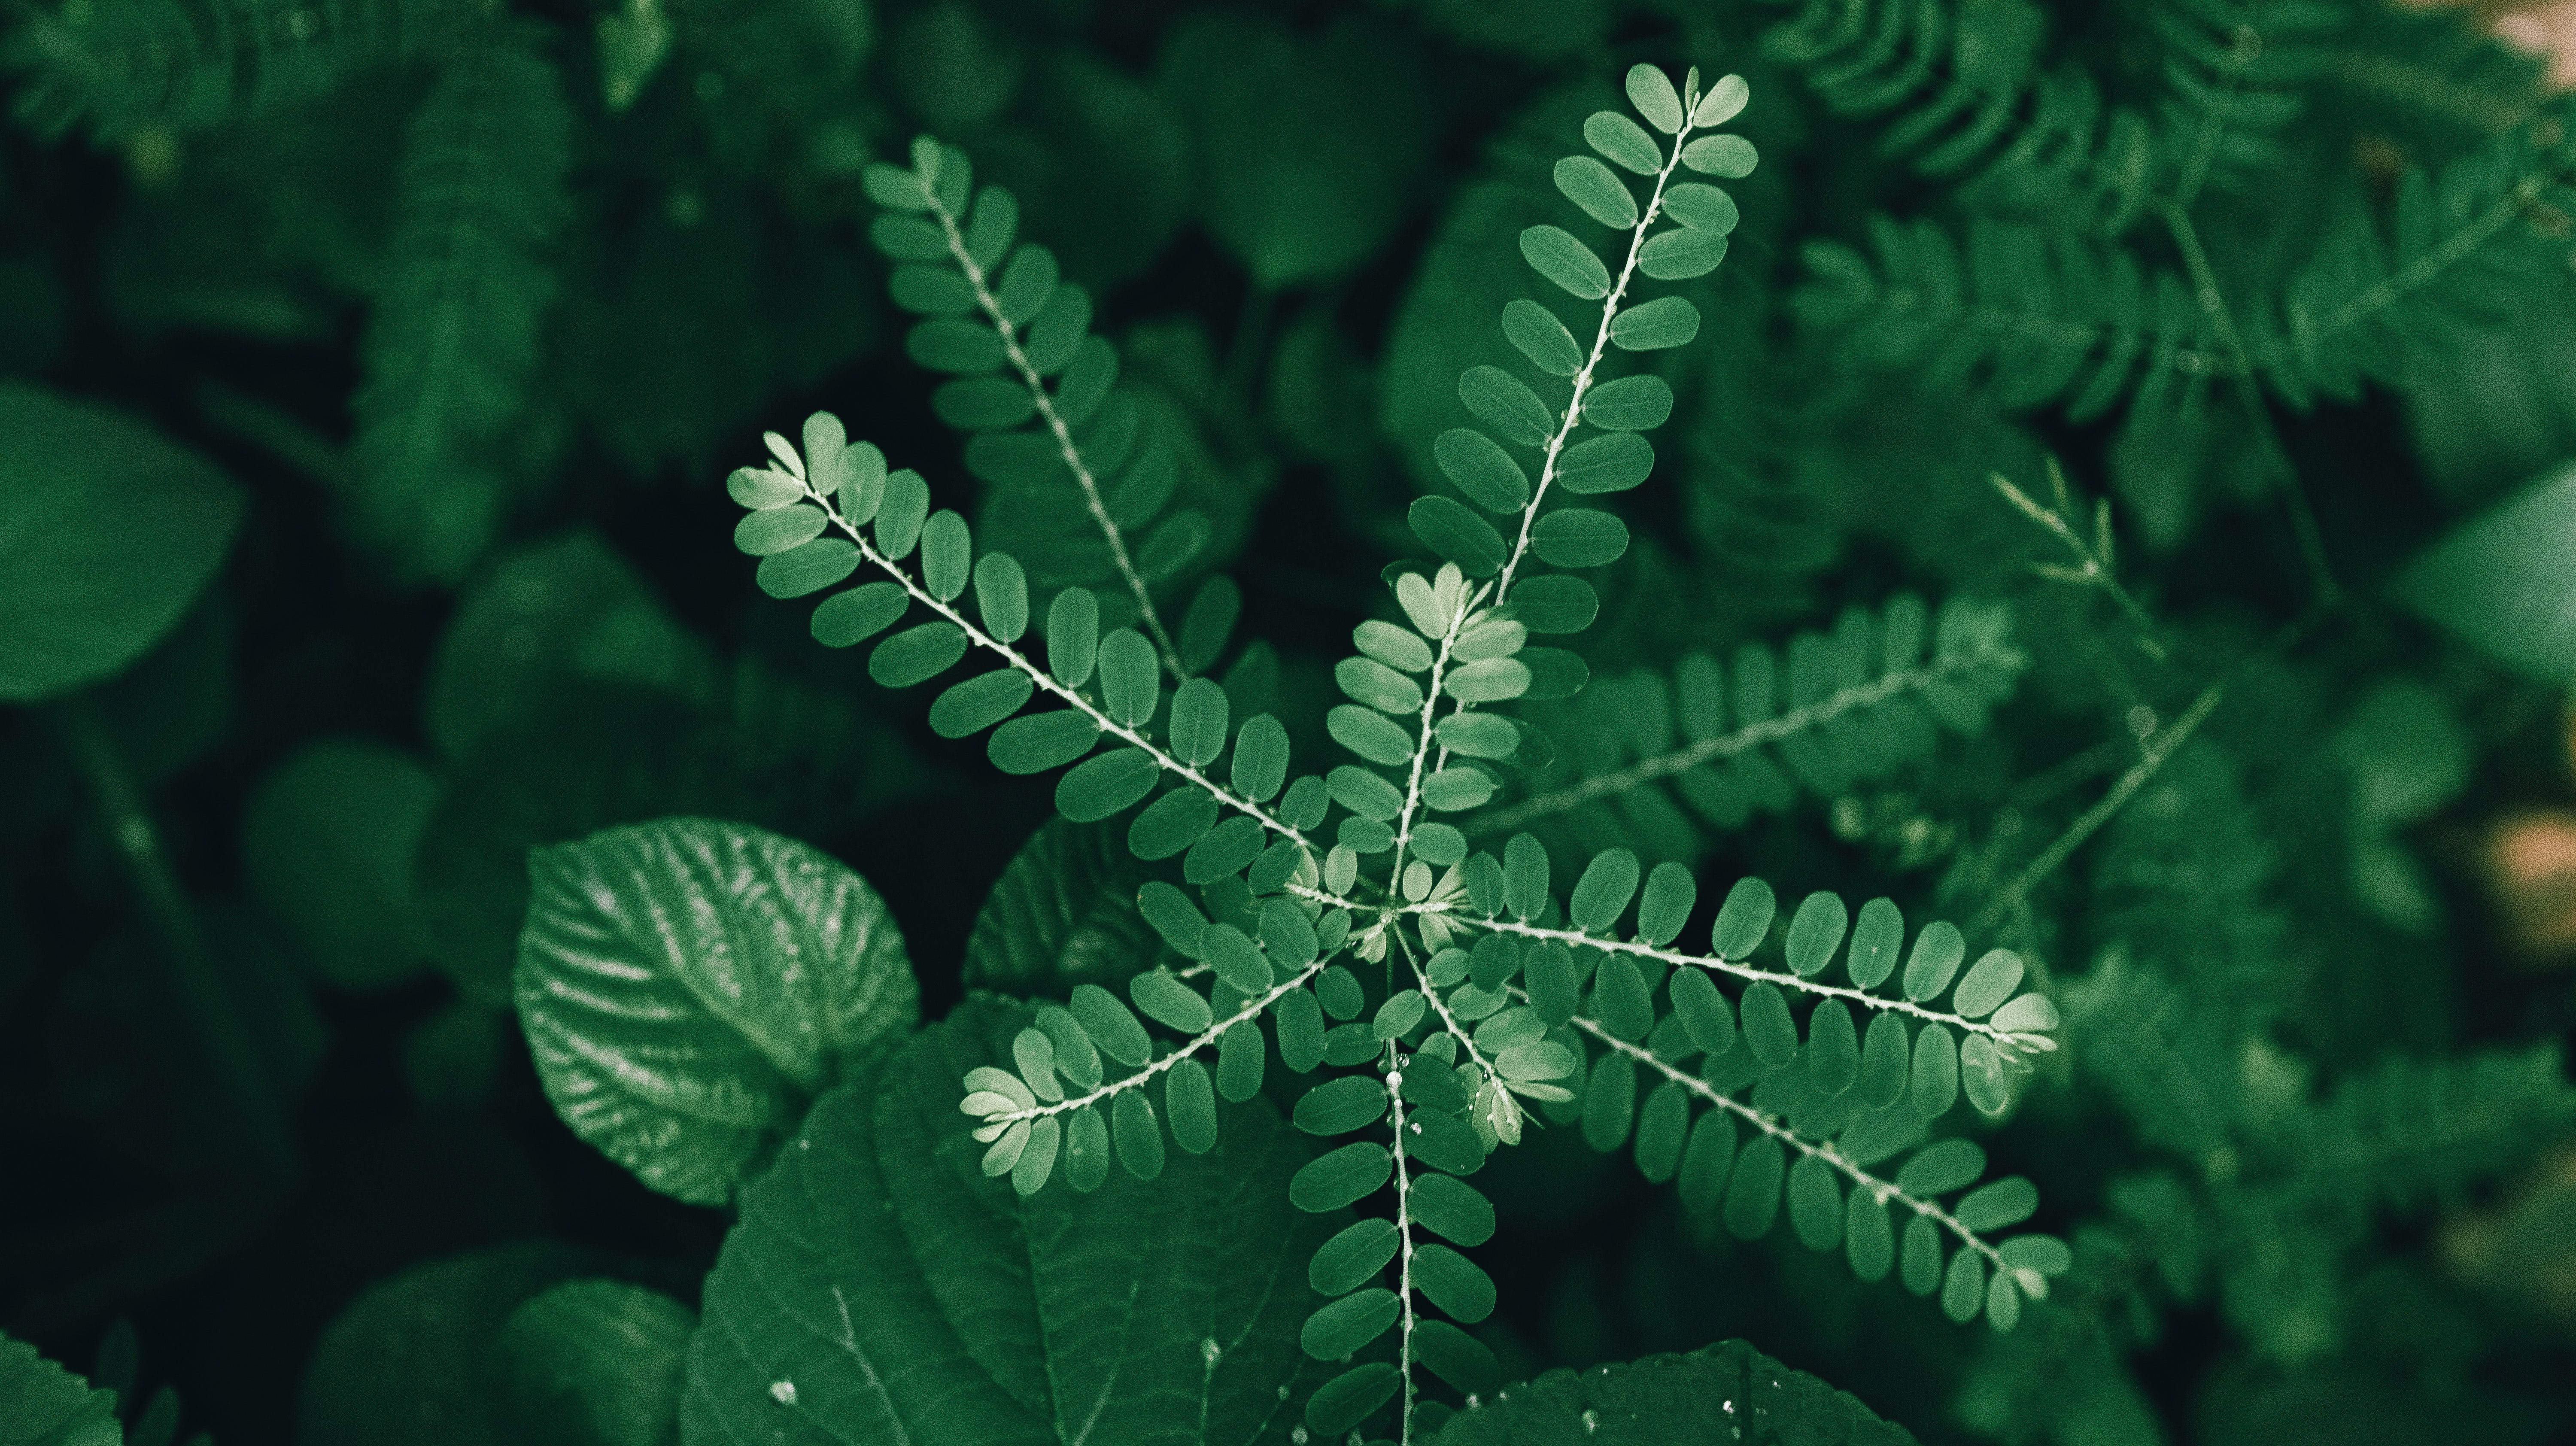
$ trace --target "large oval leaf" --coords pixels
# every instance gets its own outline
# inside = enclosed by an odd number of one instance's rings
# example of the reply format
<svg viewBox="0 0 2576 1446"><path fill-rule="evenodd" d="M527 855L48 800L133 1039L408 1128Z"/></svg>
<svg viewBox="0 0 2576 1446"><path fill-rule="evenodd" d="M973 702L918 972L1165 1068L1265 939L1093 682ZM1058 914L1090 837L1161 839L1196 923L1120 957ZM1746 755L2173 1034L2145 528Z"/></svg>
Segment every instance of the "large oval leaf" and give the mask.
<svg viewBox="0 0 2576 1446"><path fill-rule="evenodd" d="M123 416L22 386L0 386L0 620L0 700L31 702L117 673L175 624L226 553L243 505L238 490L209 464Z"/></svg>
<svg viewBox="0 0 2576 1446"><path fill-rule="evenodd" d="M822 1099L776 1168L753 1186L706 1287L682 1416L684 1446L841 1446L854 1442L908 1442L915 1446L1049 1446L1078 1439L1101 1443L1290 1442L1306 1396L1337 1368L1305 1358L1298 1330L1319 1301L1305 1281L1310 1256L1349 1216L1301 1214L1287 1204L1287 1181L1308 1151L1264 1102L1222 1106L1216 1146L1203 1156L1175 1151L1150 1185L1116 1170L1091 1194L1054 1188L1026 1198L980 1170L982 1152L957 1110L958 1081L967 1069L1005 1058L1027 1010L978 999L902 1046L872 1076Z"/></svg>
<svg viewBox="0 0 2576 1446"><path fill-rule="evenodd" d="M1460 1412L1432 1439L1432 1446L1660 1446L1678 1442L1793 1441L1805 1446L1910 1446L1914 1439L1905 1429L1876 1417L1862 1402L1811 1375L1791 1370L1739 1340L1729 1340L1686 1355L1663 1355L1576 1372L1559 1370L1497 1392L1489 1402Z"/></svg>
<svg viewBox="0 0 2576 1446"><path fill-rule="evenodd" d="M818 1095L870 1047L903 1034L918 1020L918 990L895 922L876 892L848 868L792 840L741 824L673 817L616 829L530 855L532 896L515 979L516 1002L546 1091L573 1130L657 1190L697 1203L723 1203L758 1168Z"/></svg>

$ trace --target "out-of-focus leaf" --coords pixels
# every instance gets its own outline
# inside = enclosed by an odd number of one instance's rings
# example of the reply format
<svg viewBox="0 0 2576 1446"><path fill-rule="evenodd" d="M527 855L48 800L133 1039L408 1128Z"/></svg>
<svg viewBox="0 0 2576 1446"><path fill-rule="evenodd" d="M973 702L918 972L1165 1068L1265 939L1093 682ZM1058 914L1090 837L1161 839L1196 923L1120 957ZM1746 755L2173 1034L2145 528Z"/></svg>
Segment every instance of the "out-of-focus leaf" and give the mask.
<svg viewBox="0 0 2576 1446"><path fill-rule="evenodd" d="M50 697L116 673L138 657L176 623L223 559L242 511L239 491L210 465L118 414L26 386L0 386L0 625L0 701L28 702Z"/></svg>
<svg viewBox="0 0 2576 1446"><path fill-rule="evenodd" d="M657 1291L613 1280L579 1280L560 1285L524 1303L510 1316L494 1346L492 1366L500 1410L510 1439L522 1446L676 1446L686 1349L697 1322L689 1310Z"/></svg>
<svg viewBox="0 0 2576 1446"><path fill-rule="evenodd" d="M364 1291L325 1330L305 1374L298 1410L297 1446L511 1446L493 1394L488 1361L492 1345L521 1304L561 1281L595 1273L599 1265L585 1251L539 1241L462 1255L421 1265Z"/></svg>
<svg viewBox="0 0 2576 1446"><path fill-rule="evenodd" d="M1409 207L1431 137L1422 63L1401 35L1362 15L1347 18L1313 40L1303 39L1277 21L1212 11L1176 26L1160 60L1160 78L1200 147L1199 216L1264 288L1316 281L1343 273L1380 245Z"/></svg>
<svg viewBox="0 0 2576 1446"><path fill-rule="evenodd" d="M2576 466L2552 473L2451 530L2400 574L2397 593L2408 605L2456 633L2489 656L2538 681L2559 685L2576 676L2576 574L2567 564L2576 553Z"/></svg>
<svg viewBox="0 0 2576 1446"><path fill-rule="evenodd" d="M265 777L244 815L242 845L244 870L256 895L294 930L321 979L346 988L383 987L409 978L429 962L428 931L412 884L412 857L436 801L437 783L420 762L397 749L354 739L309 744Z"/></svg>

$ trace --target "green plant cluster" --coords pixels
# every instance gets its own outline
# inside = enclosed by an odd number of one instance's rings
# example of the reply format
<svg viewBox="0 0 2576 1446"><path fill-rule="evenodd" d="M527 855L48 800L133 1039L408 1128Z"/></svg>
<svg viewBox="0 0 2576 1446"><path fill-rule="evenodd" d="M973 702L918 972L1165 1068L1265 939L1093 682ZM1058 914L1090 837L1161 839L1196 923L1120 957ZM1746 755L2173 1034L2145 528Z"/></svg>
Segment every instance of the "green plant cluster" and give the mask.
<svg viewBox="0 0 2576 1446"><path fill-rule="evenodd" d="M2551 1441L2572 1430L2567 993L2524 835L2576 796L2563 718L2575 668L2575 105L2459 17L2311 0L1520 0L1122 8L942 0L607 0L590 10L425 0L32 0L0 27L0 697L0 1063L31 1106L0 1138L13 1189L1 1283L0 1446L922 1443L2210 1442Z"/></svg>

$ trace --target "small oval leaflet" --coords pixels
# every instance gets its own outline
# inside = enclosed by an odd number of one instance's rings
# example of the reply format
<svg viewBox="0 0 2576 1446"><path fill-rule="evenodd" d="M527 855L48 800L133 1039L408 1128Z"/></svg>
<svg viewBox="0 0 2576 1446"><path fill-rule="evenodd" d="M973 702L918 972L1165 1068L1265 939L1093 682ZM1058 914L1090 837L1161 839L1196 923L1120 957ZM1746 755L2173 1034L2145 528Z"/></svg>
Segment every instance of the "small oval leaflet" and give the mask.
<svg viewBox="0 0 2576 1446"><path fill-rule="evenodd" d="M1848 1008L1839 999L1828 999L1819 1003L1809 1017L1808 1078L1813 1088L1826 1097L1838 1097L1846 1093L1856 1081L1861 1067L1861 1046Z"/></svg>
<svg viewBox="0 0 2576 1446"><path fill-rule="evenodd" d="M1457 1251L1435 1242L1416 1247L1413 1265L1413 1283L1434 1305L1457 1321L1473 1325L1491 1314L1496 1301L1496 1288L1488 1275Z"/></svg>
<svg viewBox="0 0 2576 1446"><path fill-rule="evenodd" d="M1654 175L1662 167L1662 154L1656 142L1632 118L1614 111L1598 111L1588 117L1583 126L1584 138L1596 151L1621 167L1641 176Z"/></svg>
<svg viewBox="0 0 2576 1446"><path fill-rule="evenodd" d="M933 596L944 602L952 600L964 591L970 575L971 553L971 532L964 518L952 510L943 509L926 520L921 537L921 566L924 584Z"/></svg>
<svg viewBox="0 0 2576 1446"><path fill-rule="evenodd" d="M1329 1297L1344 1294L1372 1281L1397 1252L1401 1238L1397 1226L1390 1220L1372 1217L1345 1227L1317 1249L1309 1264L1309 1284L1318 1293Z"/></svg>
<svg viewBox="0 0 2576 1446"><path fill-rule="evenodd" d="M1637 374L1597 384L1585 395L1582 406L1584 419L1608 431L1635 432L1659 427L1670 417L1675 401L1669 384L1654 374Z"/></svg>
<svg viewBox="0 0 2576 1446"><path fill-rule="evenodd" d="M1186 1059L1173 1066L1166 1075L1165 1099L1169 1125L1175 1144L1192 1155L1204 1154L1215 1145L1218 1133L1214 1093L1207 1070L1197 1059Z"/></svg>
<svg viewBox="0 0 2576 1446"><path fill-rule="evenodd" d="M1752 1142L1740 1153L1728 1184L1723 1209L1724 1224L1738 1238L1752 1240L1766 1234L1777 1217L1785 1168L1783 1148L1776 1139L1766 1134Z"/></svg>
<svg viewBox="0 0 2576 1446"><path fill-rule="evenodd" d="M1089 680L1097 659L1099 639L1098 598L1085 588L1068 588L1058 594L1050 606L1046 630L1049 669L1062 685L1076 689Z"/></svg>
<svg viewBox="0 0 2576 1446"><path fill-rule="evenodd" d="M1301 1332L1301 1346L1314 1358L1327 1361L1345 1359L1393 1326L1401 1311L1401 1303L1392 1291L1381 1287L1362 1290L1321 1307L1309 1316Z"/></svg>
<svg viewBox="0 0 2576 1446"><path fill-rule="evenodd" d="M1519 246L1524 257L1540 274L1572 295L1593 301L1609 295L1611 280L1607 268L1596 253L1570 233L1551 225L1529 227L1521 233Z"/></svg>
<svg viewBox="0 0 2576 1446"><path fill-rule="evenodd" d="M1312 1213L1325 1213L1348 1206L1383 1187L1391 1176L1394 1161L1384 1146L1364 1142L1342 1146L1315 1159L1299 1169L1290 1181L1289 1192L1293 1204Z"/></svg>
<svg viewBox="0 0 2576 1446"><path fill-rule="evenodd" d="M1696 182L1685 182L1667 188L1664 198L1664 210L1677 221L1693 229L1720 235L1731 233L1740 222L1739 209L1732 197L1716 187Z"/></svg>
<svg viewBox="0 0 2576 1446"><path fill-rule="evenodd" d="M1918 935L1903 975L1903 992L1909 1001L1921 1003L1939 996L1948 986L1965 954L1965 941L1959 930L1947 921L1934 921Z"/></svg>
<svg viewBox="0 0 2576 1446"><path fill-rule="evenodd" d="M1816 891L1803 900L1786 933L1786 958L1791 971L1802 977L1812 977L1825 971L1844 937L1848 915L1840 897L1828 891Z"/></svg>
<svg viewBox="0 0 2576 1446"><path fill-rule="evenodd" d="M814 638L829 647L849 647L877 633L901 618L912 600L899 585L889 581L874 581L832 596L817 606L810 624Z"/></svg>
<svg viewBox="0 0 2576 1446"><path fill-rule="evenodd" d="M1007 643L1016 641L1026 630L1029 617L1025 574L1019 563L1006 553L991 552L978 561L973 572L979 613L985 628L996 640Z"/></svg>
<svg viewBox="0 0 2576 1446"><path fill-rule="evenodd" d="M756 581L763 591L774 598L787 599L806 595L841 581L856 569L861 558L855 546L842 538L817 538L764 558L756 572Z"/></svg>
<svg viewBox="0 0 2576 1446"><path fill-rule="evenodd" d="M2009 950L1995 949L1986 953L1960 982L1953 997L1953 1008L1963 1018L1976 1019L1993 1012L2012 995L2023 977L2024 967L2018 955Z"/></svg>
<svg viewBox="0 0 2576 1446"><path fill-rule="evenodd" d="M1947 1026L1932 1024L1925 1027L1916 1039L1911 1073L1911 1096L1915 1110L1928 1117L1936 1117L1948 1111L1955 1102L1959 1090L1958 1058L1955 1040Z"/></svg>
<svg viewBox="0 0 2576 1446"><path fill-rule="evenodd" d="M1453 499L1436 495L1418 498L1409 509L1408 522L1415 535L1442 557L1472 576L1487 577L1499 570L1508 553L1503 540L1490 524Z"/></svg>
<svg viewBox="0 0 2576 1446"><path fill-rule="evenodd" d="M1273 969L1268 959L1252 939L1231 923L1211 924L1201 935L1199 942L1201 954L1222 981L1246 995L1259 994L1269 989L1274 981Z"/></svg>
<svg viewBox="0 0 2576 1446"><path fill-rule="evenodd" d="M878 549L891 559L900 561L912 552L928 513L929 495L926 483L916 471L905 469L889 475L874 521L874 536Z"/></svg>
<svg viewBox="0 0 2576 1446"><path fill-rule="evenodd" d="M819 537L830 521L822 510L808 504L799 504L771 510L749 512L738 522L734 536L736 547L748 555L764 557L783 552Z"/></svg>
<svg viewBox="0 0 2576 1446"><path fill-rule="evenodd" d="M1791 1016L1785 994L1778 986L1767 981L1757 981L1745 991L1740 1004L1741 1022L1746 1042L1761 1063L1776 1068L1786 1065L1796 1053L1798 1042L1796 1026Z"/></svg>
<svg viewBox="0 0 2576 1446"><path fill-rule="evenodd" d="M1323 1136L1345 1134L1373 1123L1385 1114L1389 1102L1385 1085L1374 1076L1349 1076L1328 1081L1305 1092L1292 1111L1295 1125L1308 1133Z"/></svg>
<svg viewBox="0 0 2576 1446"><path fill-rule="evenodd" d="M2001 1053L1990 1038L1978 1034L1967 1036L1960 1046L1960 1068L1961 1086L1973 1108L1986 1115L1999 1115L2010 1103L2010 1089Z"/></svg>
<svg viewBox="0 0 2576 1446"><path fill-rule="evenodd" d="M1560 454L1557 482L1575 493L1594 494L1629 490L1645 480L1652 470L1655 455L1651 443L1631 432L1615 432L1578 442ZM1514 602L1526 606L1524 595L1516 588Z"/></svg>
<svg viewBox="0 0 2576 1446"><path fill-rule="evenodd" d="M1027 702L1035 687L1027 675L1011 668L999 668L949 687L933 704L928 714L932 729L943 737L956 738L971 736L1008 718Z"/></svg>
<svg viewBox="0 0 2576 1446"><path fill-rule="evenodd" d="M876 646L869 659L869 674L876 681L889 688L908 688L939 674L962 659L969 642L964 632L952 623L940 618L897 633Z"/></svg>
<svg viewBox="0 0 2576 1446"><path fill-rule="evenodd" d="M1100 985L1086 983L1074 986L1068 1004L1069 1011L1102 1052L1130 1067L1141 1066L1150 1058L1151 1039L1126 1005Z"/></svg>
<svg viewBox="0 0 2576 1446"><path fill-rule="evenodd" d="M1729 244L1726 236L1681 225L1662 232L1650 238L1638 251L1638 269L1648 276L1661 280L1677 280L1695 278L1715 269L1723 260Z"/></svg>
<svg viewBox="0 0 2576 1446"><path fill-rule="evenodd" d="M1710 1055L1724 1055L1732 1048L1736 1031L1733 1009L1705 972L1686 967L1675 974L1668 986L1675 1012L1693 1046Z"/></svg>
<svg viewBox="0 0 2576 1446"><path fill-rule="evenodd" d="M1055 799L1060 812L1075 822L1092 822L1112 816L1142 799L1160 774L1160 765L1143 749L1130 747L1092 758L1068 771L1059 781Z"/></svg>
<svg viewBox="0 0 2576 1446"><path fill-rule="evenodd" d="M1605 164L1589 156L1576 155L1562 158L1554 165L1553 178L1558 190L1598 223L1616 230L1634 227L1639 216L1634 196Z"/></svg>
<svg viewBox="0 0 2576 1446"><path fill-rule="evenodd" d="M1867 1282L1875 1282L1884 1278L1894 1263L1893 1233L1887 1206L1869 1189L1856 1189L1850 1194L1844 1226L1846 1260L1856 1277Z"/></svg>
<svg viewBox="0 0 2576 1446"><path fill-rule="evenodd" d="M1184 787L1167 792L1139 813L1130 824L1127 838L1130 851L1140 858L1150 860L1166 859L1197 843L1216 822L1217 801L1199 789Z"/></svg>
<svg viewBox="0 0 2576 1446"><path fill-rule="evenodd" d="M1153 645L1133 628L1120 628L1100 639L1097 664L1103 708L1113 721L1133 728L1153 716L1160 699L1160 669Z"/></svg>
<svg viewBox="0 0 2576 1446"><path fill-rule="evenodd" d="M1623 309L1613 319L1609 333L1613 344L1630 351L1670 349L1686 345L1697 336L1701 319L1698 309L1685 297L1667 296Z"/></svg>
<svg viewBox="0 0 2576 1446"><path fill-rule="evenodd" d="M1532 447L1543 446L1555 429L1557 416L1525 383L1497 366L1481 365L1468 368L1460 375L1459 398L1471 413L1495 428L1505 440Z"/></svg>
<svg viewBox="0 0 2576 1446"><path fill-rule="evenodd" d="M1683 164L1700 173L1735 179L1751 174L1758 164L1758 152L1751 141L1737 135L1713 135L1694 140L1684 148L1681 158Z"/></svg>
<svg viewBox="0 0 2576 1446"><path fill-rule="evenodd" d="M1675 134L1682 130L1686 120L1681 100L1670 79L1656 66L1641 63L1631 67L1625 78L1625 89L1630 102L1649 123L1666 134Z"/></svg>
<svg viewBox="0 0 2576 1446"><path fill-rule="evenodd" d="M1130 981L1129 993L1137 1008L1149 1017L1180 1033L1194 1035L1204 1032L1214 1020L1206 998L1169 972L1157 969L1138 974Z"/></svg>
<svg viewBox="0 0 2576 1446"><path fill-rule="evenodd" d="M1688 1094L1679 1083L1667 1080L1650 1094L1640 1114L1635 1143L1635 1155L1640 1173L1650 1182L1659 1184L1672 1178L1679 1168L1687 1136L1690 1111Z"/></svg>
<svg viewBox="0 0 2576 1446"><path fill-rule="evenodd" d="M1507 340L1535 365L1555 376L1571 377L1580 370L1585 354L1572 334L1552 311L1537 301L1521 297L1505 305L1501 324Z"/></svg>
<svg viewBox="0 0 2576 1446"><path fill-rule="evenodd" d="M1217 1093L1230 1102L1241 1103L1260 1093L1266 1066L1265 1048L1258 1024L1248 1020L1229 1029L1221 1037L1216 1082Z"/></svg>
<svg viewBox="0 0 2576 1446"><path fill-rule="evenodd" d="M1626 525L1609 512L1586 508L1560 508L1541 517L1531 531L1531 548L1543 560L1557 567L1582 568L1602 566L1618 559L1628 550L1629 534Z"/></svg>
<svg viewBox="0 0 2576 1446"><path fill-rule="evenodd" d="M1289 760L1289 741L1283 724L1266 712L1249 719L1236 737L1231 779L1234 787L1255 802L1266 801L1276 794L1284 781Z"/></svg>
<svg viewBox="0 0 2576 1446"><path fill-rule="evenodd" d="M1952 1138L1934 1143L1917 1152L1897 1173L1895 1182L1900 1190L1919 1197L1930 1198L1970 1184L1982 1175L1986 1164L1985 1152L1976 1142L1962 1138Z"/></svg>
<svg viewBox="0 0 2576 1446"><path fill-rule="evenodd" d="M987 744L988 757L1002 772L1017 774L1042 772L1079 758L1094 746L1101 732L1091 719L1074 709L1060 709L1009 720L996 729Z"/></svg>
<svg viewBox="0 0 2576 1446"><path fill-rule="evenodd" d="M1223 751L1229 730L1229 703L1221 687L1211 679L1195 678L1183 683L1174 695L1169 720L1169 736L1172 747L1185 762L1197 767L1212 761Z"/></svg>
<svg viewBox="0 0 2576 1446"><path fill-rule="evenodd" d="M1324 1050L1325 1028L1321 1010L1313 991L1301 988L1288 991L1272 1006L1275 1033L1282 1062L1295 1073L1309 1073L1321 1062Z"/></svg>
<svg viewBox="0 0 2576 1446"><path fill-rule="evenodd" d="M1860 1103L1869 1109L1882 1109L1896 1102L1905 1092L1909 1080L1911 1043L1903 1020L1893 1013L1879 1012L1872 1020L1865 1036L1858 1080Z"/></svg>
<svg viewBox="0 0 2576 1446"><path fill-rule="evenodd" d="M1874 988L1893 972L1903 937L1902 914L1891 900L1882 897L1867 901L1861 908L1852 932L1846 963L1852 983L1863 990Z"/></svg>
<svg viewBox="0 0 2576 1446"><path fill-rule="evenodd" d="M1738 881L1731 889L1712 927L1711 950L1718 957L1732 961L1748 958L1767 936L1776 908L1775 896L1768 883L1758 878L1748 877Z"/></svg>
<svg viewBox="0 0 2576 1446"><path fill-rule="evenodd" d="M1121 1162L1137 1179L1149 1181L1158 1177L1166 1162L1162 1133L1151 1106L1141 1089L1130 1088L1119 1093L1112 1108L1111 1132L1116 1152Z"/></svg>
<svg viewBox="0 0 2576 1446"><path fill-rule="evenodd" d="M1469 500L1497 515L1513 513L1525 506L1530 496L1530 485L1524 470L1501 446L1472 428L1453 428L1441 434L1434 442L1434 461ZM745 519L746 526L754 519L779 515L774 513L754 513ZM1422 666L1430 664L1427 654Z"/></svg>
<svg viewBox="0 0 2576 1446"><path fill-rule="evenodd" d="M1687 866L1666 860L1650 872L1639 906L1637 921L1638 936L1645 942L1660 947L1679 935L1696 901L1696 884Z"/></svg>
<svg viewBox="0 0 2576 1446"><path fill-rule="evenodd" d="M1790 1171L1787 1186L1787 1201L1793 1232L1809 1250L1828 1251L1841 1243L1844 1223L1844 1201L1834 1171L1820 1156L1804 1155Z"/></svg>
<svg viewBox="0 0 2576 1446"><path fill-rule="evenodd" d="M1426 1174L1417 1178L1411 1187L1410 1211L1416 1222L1456 1244L1470 1248L1481 1244L1493 1237L1496 1220L1494 1207L1478 1190L1460 1180L1442 1174Z"/></svg>

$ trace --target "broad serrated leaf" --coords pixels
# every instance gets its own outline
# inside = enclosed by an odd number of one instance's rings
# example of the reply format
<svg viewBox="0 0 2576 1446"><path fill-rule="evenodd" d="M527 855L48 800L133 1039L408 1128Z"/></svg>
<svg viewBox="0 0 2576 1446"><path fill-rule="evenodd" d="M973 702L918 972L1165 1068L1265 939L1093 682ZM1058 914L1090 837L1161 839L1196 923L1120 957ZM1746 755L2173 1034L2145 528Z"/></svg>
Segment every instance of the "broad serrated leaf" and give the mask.
<svg viewBox="0 0 2576 1446"><path fill-rule="evenodd" d="M1288 1181L1306 1152L1264 1105L1220 1106L1221 1126L1209 1153L1170 1155L1150 1184L1112 1170L1089 1193L1053 1184L1026 1198L980 1173L981 1148L957 1127L953 1084L966 1068L995 1057L1029 1017L1014 1006L970 1000L941 1025L914 1036L869 1084L833 1093L816 1108L799 1142L751 1192L704 1291L704 1319L681 1412L684 1441L754 1436L792 1446L874 1439L893 1428L920 1444L1054 1442L1060 1421L1083 1421L1100 1441L1162 1441L1210 1432L1231 1440L1282 1441L1313 1385L1333 1372L1304 1358L1297 1336L1313 1302L1301 1278L1312 1253L1347 1217L1304 1215L1288 1205Z"/></svg>
<svg viewBox="0 0 2576 1446"><path fill-rule="evenodd" d="M917 990L899 930L883 902L857 874L801 844L745 825L681 818L620 828L535 852L529 866L534 887L514 985L518 1010L546 1092L574 1132L660 1191L694 1203L723 1204L757 1170L811 1102L873 1048L907 1032L918 1018Z"/></svg>

